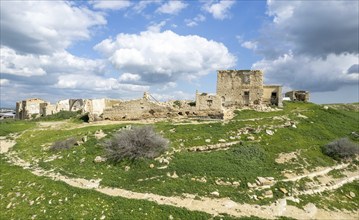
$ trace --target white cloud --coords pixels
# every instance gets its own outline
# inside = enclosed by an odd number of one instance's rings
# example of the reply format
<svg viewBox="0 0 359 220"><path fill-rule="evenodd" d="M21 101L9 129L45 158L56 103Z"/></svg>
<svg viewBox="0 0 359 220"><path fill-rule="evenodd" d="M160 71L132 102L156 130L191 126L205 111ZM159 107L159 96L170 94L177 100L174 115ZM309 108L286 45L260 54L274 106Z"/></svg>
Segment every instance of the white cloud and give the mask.
<svg viewBox="0 0 359 220"><path fill-rule="evenodd" d="M104 17L101 13L94 12L84 7L76 7L69 2L55 1L1 1L1 44L14 49L19 52L43 54L47 54L65 49L73 42L77 40L89 39L91 34L91 28L98 25L103 25L107 23Z"/></svg>
<svg viewBox="0 0 359 220"><path fill-rule="evenodd" d="M150 88L148 86L144 86L131 84L122 84L117 80L113 78L105 78L98 76L93 76L89 77L84 75L69 74L71 75L65 75L59 76L58 81L55 87L63 89L89 90L102 91L120 90L133 91L146 91Z"/></svg>
<svg viewBox="0 0 359 220"><path fill-rule="evenodd" d="M222 43L217 42L195 35L182 36L170 31L166 31L157 33L148 31L138 34L120 34L114 39L107 39L95 46L96 50L102 52L119 71L139 74L143 81L149 83L164 83L176 81L178 79L192 79L215 71L219 69L226 69L234 66L236 62L236 58L228 50Z"/></svg>
<svg viewBox="0 0 359 220"><path fill-rule="evenodd" d="M152 96L157 100L163 101L172 100L194 100L194 93L188 93L178 90L176 91L170 92L165 94L161 93L151 93Z"/></svg>
<svg viewBox="0 0 359 220"><path fill-rule="evenodd" d="M1 86L5 86L10 84L10 81L7 79L0 79L0 84Z"/></svg>
<svg viewBox="0 0 359 220"><path fill-rule="evenodd" d="M100 60L94 60L77 57L65 51L55 53L51 55L22 54L17 53L16 51L7 47L1 47L1 53L0 55L1 59L0 63L1 71L4 74L16 75L21 76L29 77L34 76L41 76L50 74L55 73L66 73L81 72L85 74L101 74L105 66L104 62Z"/></svg>
<svg viewBox="0 0 359 220"><path fill-rule="evenodd" d="M141 76L137 74L129 73L124 73L119 77L119 81L122 82L135 82L140 80L141 78Z"/></svg>
<svg viewBox="0 0 359 220"><path fill-rule="evenodd" d="M185 19L186 26L193 27L199 25L197 24L206 20L206 17L204 15L200 14L197 15L197 16L192 19Z"/></svg>
<svg viewBox="0 0 359 220"><path fill-rule="evenodd" d="M330 54L325 58L317 57L315 58L304 55L295 55L288 53L290 54L285 54L277 59L273 60L262 60L254 64L252 68L264 70L266 80L270 83L277 83L282 82L287 86L293 89L301 89L313 91L332 91L336 90L344 85L356 85L359 81L359 73L348 73L348 70L353 64L358 62L358 56L354 54L340 54L342 55Z"/></svg>
<svg viewBox="0 0 359 220"><path fill-rule="evenodd" d="M119 10L127 8L131 6L131 2L128 0L117 0L113 1L105 0L93 0L95 1L91 1L91 3L95 9L100 9Z"/></svg>
<svg viewBox="0 0 359 220"><path fill-rule="evenodd" d="M245 48L254 50L258 48L257 47L258 42L254 41L246 41L242 43L241 46Z"/></svg>
<svg viewBox="0 0 359 220"><path fill-rule="evenodd" d="M357 18L359 11L358 3L353 1L272 1L268 1L267 13L273 21L265 24L262 29L262 34L259 38L246 42L255 42L255 44L245 42L241 45L253 50L265 58L253 64L252 68L257 69L264 69L266 80L272 83L281 83L285 86L294 89L303 89L317 92L334 91L349 86L358 84L359 80L359 73L356 73L355 68L358 64L359 48L359 35L358 31L359 21ZM356 94L349 94L352 96Z"/></svg>
<svg viewBox="0 0 359 220"><path fill-rule="evenodd" d="M222 20L230 17L230 11L229 13L230 8L234 5L235 1L231 0L222 0L216 3L213 3L213 1L207 2L204 5L203 9L211 14L216 19Z"/></svg>
<svg viewBox="0 0 359 220"><path fill-rule="evenodd" d="M163 21L159 23L153 23L149 26L147 28L148 31L153 32L159 32L161 31L161 27L162 28L166 25L166 21Z"/></svg>
<svg viewBox="0 0 359 220"><path fill-rule="evenodd" d="M157 13L170 14L177 14L182 10L188 6L187 4L182 2L183 1L173 0L169 0L164 4L159 7L156 11Z"/></svg>
<svg viewBox="0 0 359 220"><path fill-rule="evenodd" d="M161 0L142 0L144 1L139 1L138 3L134 5L133 10L138 13L140 13L145 10L146 7L151 4L160 4L161 2Z"/></svg>

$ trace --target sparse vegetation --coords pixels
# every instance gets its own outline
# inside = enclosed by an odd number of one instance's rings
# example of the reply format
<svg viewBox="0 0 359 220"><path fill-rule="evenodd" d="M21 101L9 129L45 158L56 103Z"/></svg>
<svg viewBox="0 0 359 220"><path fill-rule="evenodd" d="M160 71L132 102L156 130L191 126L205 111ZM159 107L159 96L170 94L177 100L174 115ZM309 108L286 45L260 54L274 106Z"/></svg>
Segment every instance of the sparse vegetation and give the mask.
<svg viewBox="0 0 359 220"><path fill-rule="evenodd" d="M45 117L40 117L34 120L41 121L56 121L69 119L73 119L78 118L78 120L81 116L81 110L77 111L61 111L57 113L51 115L43 116Z"/></svg>
<svg viewBox="0 0 359 220"><path fill-rule="evenodd" d="M134 160L141 158L153 158L160 155L164 151L168 148L168 140L167 140L158 134L156 134L152 126L143 126L141 127L136 127L130 130L123 130L113 135L113 138L105 142L104 145L108 159L114 162L119 162L124 159Z"/></svg>
<svg viewBox="0 0 359 220"><path fill-rule="evenodd" d="M60 141L56 141L50 148L50 150L55 151L70 149L70 148L74 147L75 143L76 143L76 139L72 137L70 138L69 138L65 140Z"/></svg>
<svg viewBox="0 0 359 220"><path fill-rule="evenodd" d="M353 156L357 154L359 154L359 145L356 144L352 142L347 138L342 138L337 140L336 140L326 145L322 148L323 153L337 160L342 159L348 158Z"/></svg>

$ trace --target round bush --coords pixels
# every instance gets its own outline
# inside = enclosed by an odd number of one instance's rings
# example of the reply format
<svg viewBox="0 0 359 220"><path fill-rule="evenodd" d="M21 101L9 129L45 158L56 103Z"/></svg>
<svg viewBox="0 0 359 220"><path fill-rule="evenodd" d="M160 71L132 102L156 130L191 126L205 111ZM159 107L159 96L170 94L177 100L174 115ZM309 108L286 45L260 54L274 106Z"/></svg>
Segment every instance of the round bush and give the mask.
<svg viewBox="0 0 359 220"><path fill-rule="evenodd" d="M104 145L106 152L108 160L115 162L118 162L124 159L132 160L142 158L153 158L158 156L168 148L169 141L158 134L154 131L153 127L149 126L144 126L142 127L136 127L130 130L123 130L113 135L113 138L105 142Z"/></svg>

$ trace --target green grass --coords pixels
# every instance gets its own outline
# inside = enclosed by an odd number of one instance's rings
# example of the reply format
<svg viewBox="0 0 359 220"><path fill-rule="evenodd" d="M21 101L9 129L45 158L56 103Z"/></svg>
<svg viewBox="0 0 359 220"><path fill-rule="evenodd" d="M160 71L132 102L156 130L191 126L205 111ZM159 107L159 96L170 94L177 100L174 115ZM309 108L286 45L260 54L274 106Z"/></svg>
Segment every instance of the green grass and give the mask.
<svg viewBox="0 0 359 220"><path fill-rule="evenodd" d="M175 219L209 219L210 215L201 212L189 211L185 209L162 205L158 205L153 202L138 200L133 200L117 197L111 197L92 190L84 190L72 187L64 183L58 181L54 181L44 177L38 177L23 169L18 167L9 165L3 158L0 158L0 208L0 219L30 219L35 216L39 219L99 219L104 215L108 219L168 219L170 214ZM13 205L7 208L10 203Z"/></svg>
<svg viewBox="0 0 359 220"><path fill-rule="evenodd" d="M267 177L271 176L280 179L284 178L280 173L285 170L291 170L300 173L305 166L309 170L321 166L330 166L336 163L333 159L325 155L320 151L322 146L336 139L343 137L350 137L351 131L359 132L359 120L358 113L346 110L325 109L321 106L310 103L286 102L283 111L268 112L240 111L234 119L227 123L216 122L207 124L174 124L170 122L162 122L154 124L155 128L171 141L171 148L183 150L174 154L170 163L166 169L155 169L165 165L153 160L145 159L133 162L126 161L116 164L107 162L103 163L93 163L95 156L104 156L105 152L101 144L106 138L111 138L111 134L125 125L94 126L67 130L31 130L36 125L32 122L26 122L18 127L13 126L13 131L29 129L18 139L14 149L18 152L20 157L28 161L39 160L39 165L45 169L54 169L62 174L74 177L90 179L102 179L101 184L105 186L118 187L140 192L150 192L170 196L175 195L180 196L184 193L191 193L200 196L210 196L210 192L218 191L221 197L228 197L236 201L245 203L267 204L275 199L283 197L282 193L274 191L274 198L256 201L248 197L247 181L253 183L256 177L261 176ZM230 149L223 151L199 152L187 152L187 148L194 146L206 145L205 139L211 139L211 144L217 144L219 139L224 139L228 142L242 140L241 144L234 145ZM84 144L71 149L54 152L46 150L53 142L73 137L79 140L86 135L89 140ZM274 136L266 135L264 126L280 126L285 122L278 120L273 120L272 116L285 116L298 123L297 127L273 128ZM296 151L299 150L300 154L296 163L278 164L274 161L279 153ZM247 127L263 129L259 134L252 131L248 134L242 134L240 139L229 139L230 135L235 137L239 130ZM240 187L216 185L215 180L219 178L224 181L241 181ZM94 136L94 132L100 129L109 134L105 139L97 140ZM167 173L173 174L175 172L181 177L176 179L167 177ZM194 178L201 178L206 177L206 183L190 180ZM276 187L282 186L290 190L291 184L278 183ZM257 141L253 142L246 140L248 135L253 135ZM304 187L306 179L298 182L295 186ZM50 161L45 161L55 155L60 158ZM131 166L130 171L125 171L125 166ZM78 122L67 121L69 126ZM304 115L309 118L298 117L298 114ZM154 164L155 168L151 169L149 164ZM259 119L254 121L248 120L254 118ZM147 178L153 179L143 180Z"/></svg>
<svg viewBox="0 0 359 220"><path fill-rule="evenodd" d="M6 136L10 134L11 133L18 133L34 127L36 123L28 121L24 121L9 119L5 119L7 120L0 120L0 136Z"/></svg>

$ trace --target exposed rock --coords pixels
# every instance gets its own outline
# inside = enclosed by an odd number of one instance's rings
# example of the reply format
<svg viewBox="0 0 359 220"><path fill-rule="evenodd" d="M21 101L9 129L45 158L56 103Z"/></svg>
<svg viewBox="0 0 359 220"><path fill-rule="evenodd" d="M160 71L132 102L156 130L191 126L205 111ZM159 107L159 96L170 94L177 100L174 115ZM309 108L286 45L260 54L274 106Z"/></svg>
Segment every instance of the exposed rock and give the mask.
<svg viewBox="0 0 359 220"><path fill-rule="evenodd" d="M211 141L211 139L205 139L206 144L207 143L210 143Z"/></svg>
<svg viewBox="0 0 359 220"><path fill-rule="evenodd" d="M297 127L294 123L292 126L293 128L297 128Z"/></svg>
<svg viewBox="0 0 359 220"><path fill-rule="evenodd" d="M224 139L219 139L218 142L223 143L227 141Z"/></svg>
<svg viewBox="0 0 359 220"><path fill-rule="evenodd" d="M249 136L248 135L247 140L254 141L255 139L255 137L253 136Z"/></svg>
<svg viewBox="0 0 359 220"><path fill-rule="evenodd" d="M174 133L177 131L175 130L177 129L173 128L169 130L169 132Z"/></svg>
<svg viewBox="0 0 359 220"><path fill-rule="evenodd" d="M151 169L155 167L155 165L154 164L150 164L149 166Z"/></svg>
<svg viewBox="0 0 359 220"><path fill-rule="evenodd" d="M230 136L229 139L232 140L236 139L236 137Z"/></svg>
<svg viewBox="0 0 359 220"><path fill-rule="evenodd" d="M285 194L289 193L288 192L285 188L279 188L279 190Z"/></svg>
<svg viewBox="0 0 359 220"><path fill-rule="evenodd" d="M219 197L219 192L218 191L214 191L214 192L209 193L213 196Z"/></svg>
<svg viewBox="0 0 359 220"><path fill-rule="evenodd" d="M268 190L264 192L264 197L268 198L272 198L273 197L273 193L272 190Z"/></svg>
<svg viewBox="0 0 359 220"><path fill-rule="evenodd" d="M172 176L168 171L167 175L168 177L173 178L175 179L179 177L176 173L176 172L175 170Z"/></svg>
<svg viewBox="0 0 359 220"><path fill-rule="evenodd" d="M168 219L171 220L173 220L175 218L171 215L169 215Z"/></svg>
<svg viewBox="0 0 359 220"><path fill-rule="evenodd" d="M125 170L127 173L130 169L130 166L125 166Z"/></svg>
<svg viewBox="0 0 359 220"><path fill-rule="evenodd" d="M74 145L77 146L79 146L83 144L83 142L81 141L76 141Z"/></svg>
<svg viewBox="0 0 359 220"><path fill-rule="evenodd" d="M85 158L81 158L83 159L80 159L80 164L84 163L85 162Z"/></svg>
<svg viewBox="0 0 359 220"><path fill-rule="evenodd" d="M81 138L83 139L82 140L84 143L87 142L88 138L89 137L85 136Z"/></svg>
<svg viewBox="0 0 359 220"><path fill-rule="evenodd" d="M303 207L305 211L311 215L311 216L315 216L315 215L317 211L317 207L312 203L309 203Z"/></svg>
<svg viewBox="0 0 359 220"><path fill-rule="evenodd" d="M257 182L258 184L259 185L271 185L273 181L273 180L263 177L257 177L256 181L259 181Z"/></svg>
<svg viewBox="0 0 359 220"><path fill-rule="evenodd" d="M237 181L235 181L231 184L234 186L239 186L241 184Z"/></svg>
<svg viewBox="0 0 359 220"><path fill-rule="evenodd" d="M160 169L165 169L169 166L160 166L162 167L157 167L157 169L162 170Z"/></svg>
<svg viewBox="0 0 359 220"><path fill-rule="evenodd" d="M98 163L105 162L107 159L100 156L96 156L94 160L95 163Z"/></svg>
<svg viewBox="0 0 359 220"><path fill-rule="evenodd" d="M354 192L350 191L349 195L353 198L356 196Z"/></svg>
<svg viewBox="0 0 359 220"><path fill-rule="evenodd" d="M275 133L271 130L267 129L266 132L266 134L271 135L273 135Z"/></svg>
<svg viewBox="0 0 359 220"><path fill-rule="evenodd" d="M327 106L323 106L324 111L325 110L328 110L330 108Z"/></svg>
<svg viewBox="0 0 359 220"><path fill-rule="evenodd" d="M106 134L101 130L97 130L99 131L96 131L94 135L96 139L101 139L107 136L107 134Z"/></svg>

